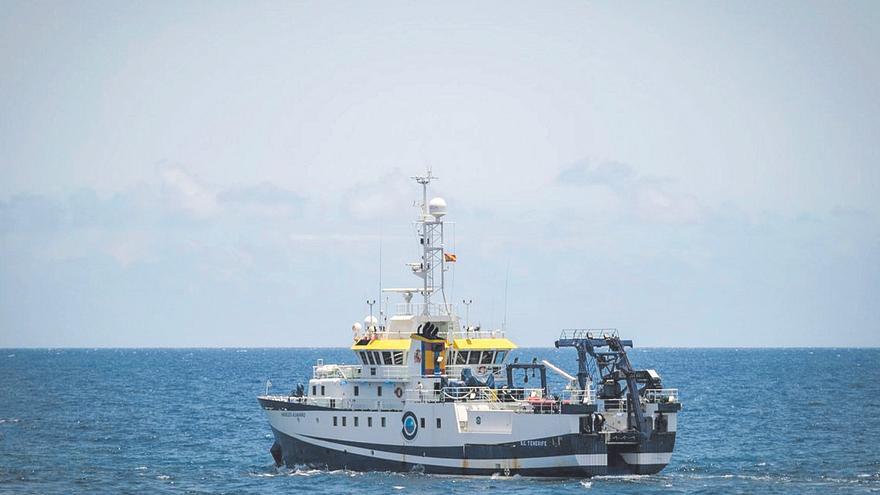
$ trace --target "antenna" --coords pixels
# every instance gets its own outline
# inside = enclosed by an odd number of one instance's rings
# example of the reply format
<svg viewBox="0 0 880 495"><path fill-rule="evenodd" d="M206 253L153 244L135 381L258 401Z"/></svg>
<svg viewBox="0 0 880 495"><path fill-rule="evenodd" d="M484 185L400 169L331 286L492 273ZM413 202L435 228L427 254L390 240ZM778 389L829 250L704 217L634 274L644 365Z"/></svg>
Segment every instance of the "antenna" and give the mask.
<svg viewBox="0 0 880 495"><path fill-rule="evenodd" d="M469 331L470 328L469 323L469 307L473 302L472 298L468 300L462 300L462 302L466 307L466 326L464 330Z"/></svg>
<svg viewBox="0 0 880 495"><path fill-rule="evenodd" d="M379 231L378 266L379 271L378 274L378 290L379 312L379 319L382 320L385 313L388 309L386 304L385 311L383 311L382 306L382 241L383 235L381 218L380 217ZM384 326L384 323L381 325Z"/></svg>
<svg viewBox="0 0 880 495"><path fill-rule="evenodd" d="M370 326L374 325L373 308L374 304L376 303L376 299L370 300L369 299L365 302L368 304L370 308L369 324L367 327L369 331L370 327ZM374 327L373 330L375 330Z"/></svg>
<svg viewBox="0 0 880 495"><path fill-rule="evenodd" d="M444 286L445 269L443 224L442 217L446 215L446 202L441 198L435 198L428 202L427 197L427 187L429 183L438 178L433 176L429 166L426 175L410 177L422 186L423 191L420 216L416 223L422 252L420 262L409 264L415 275L422 279L422 293L424 301L423 315L427 316L431 310L431 295L435 290L435 270L439 270L439 288L444 304L444 311L448 311Z"/></svg>
<svg viewBox="0 0 880 495"><path fill-rule="evenodd" d="M505 282L504 299L504 315L502 323L502 331L506 332L507 322L507 310L508 306L507 303L508 299L508 295L509 275L510 261L508 260L506 272Z"/></svg>
<svg viewBox="0 0 880 495"><path fill-rule="evenodd" d="M455 264L452 264L450 299L454 300L455 296L455 272L456 274L455 268ZM455 234L455 223L452 223L452 253L458 253L455 240L456 239Z"/></svg>
<svg viewBox="0 0 880 495"><path fill-rule="evenodd" d="M426 175L422 176L411 176L410 178L415 180L418 183L422 185L423 189L423 199L421 204L422 210L422 216L428 216L427 191L427 185L433 180L439 180L439 178L432 175L431 167L428 167Z"/></svg>

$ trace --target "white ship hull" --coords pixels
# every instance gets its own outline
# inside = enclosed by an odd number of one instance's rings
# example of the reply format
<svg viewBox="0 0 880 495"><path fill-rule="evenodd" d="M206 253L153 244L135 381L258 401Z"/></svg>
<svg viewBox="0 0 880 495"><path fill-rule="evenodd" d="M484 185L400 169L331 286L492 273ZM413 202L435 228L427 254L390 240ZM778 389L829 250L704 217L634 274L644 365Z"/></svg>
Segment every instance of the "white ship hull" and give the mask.
<svg viewBox="0 0 880 495"><path fill-rule="evenodd" d="M657 432L647 441L637 443L609 444L609 433L582 433L578 414L541 414L486 410L478 406L465 412L466 419L461 422L463 405L448 403L421 403L403 404L403 409L395 411L378 411L330 409L290 402L284 398L263 396L260 401L267 415L275 437L277 460L291 466L305 465L320 468L372 471L417 472L460 475L511 475L550 477L587 477L610 474L652 474L660 471L670 460L675 438L675 431ZM412 440L407 439L403 427L404 416L410 413L418 420L418 427Z"/></svg>

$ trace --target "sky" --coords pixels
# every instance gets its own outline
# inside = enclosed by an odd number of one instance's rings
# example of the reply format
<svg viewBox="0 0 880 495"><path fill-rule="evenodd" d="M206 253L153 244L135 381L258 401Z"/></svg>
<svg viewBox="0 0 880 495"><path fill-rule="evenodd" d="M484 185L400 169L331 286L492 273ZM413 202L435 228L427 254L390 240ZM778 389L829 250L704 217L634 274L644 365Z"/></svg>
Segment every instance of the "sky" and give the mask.
<svg viewBox="0 0 880 495"><path fill-rule="evenodd" d="M408 177L433 169L432 193L449 203L447 249L458 255L447 286L450 302L472 299L469 319L485 328L503 327L522 346L550 346L563 328L617 328L639 346L880 346L880 29L880 4L873 2L430 2L16 1L4 2L0 26L0 347L117 347L348 346L352 322L363 320L379 288L418 284L405 265L419 256L413 227L420 190Z"/></svg>

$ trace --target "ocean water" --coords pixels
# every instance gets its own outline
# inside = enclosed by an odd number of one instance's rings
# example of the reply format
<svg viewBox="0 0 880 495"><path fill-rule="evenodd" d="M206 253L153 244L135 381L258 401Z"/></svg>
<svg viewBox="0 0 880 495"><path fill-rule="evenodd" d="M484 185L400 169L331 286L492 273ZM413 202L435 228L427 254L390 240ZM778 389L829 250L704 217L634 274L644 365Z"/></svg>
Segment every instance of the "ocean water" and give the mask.
<svg viewBox="0 0 880 495"><path fill-rule="evenodd" d="M419 474L363 473L275 468L268 450L274 440L256 400L271 377L274 392L287 392L308 379L315 359L353 362L353 356L345 349L238 349L0 350L0 493L68 494L73 493L296 493L471 494L477 491L505 494L610 493L859 493L880 491L880 349L641 349L630 353L636 367L657 368L668 387L679 388L684 407L680 415L677 447L671 463L659 476L565 480L439 477ZM520 349L517 354L526 359L536 356L575 370L574 350Z"/></svg>

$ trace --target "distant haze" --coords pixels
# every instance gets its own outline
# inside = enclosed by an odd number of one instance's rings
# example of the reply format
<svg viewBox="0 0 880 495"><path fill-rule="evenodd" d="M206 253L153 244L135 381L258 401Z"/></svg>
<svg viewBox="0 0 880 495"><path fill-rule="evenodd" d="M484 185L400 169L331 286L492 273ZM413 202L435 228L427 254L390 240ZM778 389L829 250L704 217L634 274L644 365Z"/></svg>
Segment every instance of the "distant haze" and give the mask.
<svg viewBox="0 0 880 495"><path fill-rule="evenodd" d="M561 328L616 327L640 346L880 346L880 5L876 2L678 2L674 3L502 2L4 2L0 24L0 346L344 346L350 342L350 325L370 312L365 300L378 298L380 243L384 286L416 285L404 264L419 255L412 227L419 190L408 178L430 166L439 178L432 191L449 203L449 249L459 257L449 281L450 303L473 298L469 319L491 329L506 321L510 336L521 345L550 346Z"/></svg>

